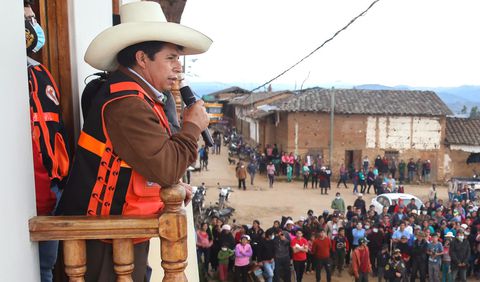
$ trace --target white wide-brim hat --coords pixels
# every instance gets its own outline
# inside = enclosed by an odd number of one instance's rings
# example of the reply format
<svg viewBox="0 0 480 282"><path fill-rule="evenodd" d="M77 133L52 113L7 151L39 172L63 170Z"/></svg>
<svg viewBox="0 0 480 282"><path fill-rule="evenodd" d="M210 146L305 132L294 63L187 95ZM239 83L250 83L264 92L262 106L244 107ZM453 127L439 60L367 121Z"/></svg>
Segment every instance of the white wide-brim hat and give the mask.
<svg viewBox="0 0 480 282"><path fill-rule="evenodd" d="M151 1L138 1L120 6L120 24L106 29L95 37L87 49L84 59L88 64L97 69L105 71L115 71L118 67L118 63L116 57L119 52L128 46L147 41L161 41L171 43L183 47L181 55L191 55L203 53L207 51L212 43L211 39L200 32L188 27L175 23L167 22L159 4Z"/></svg>

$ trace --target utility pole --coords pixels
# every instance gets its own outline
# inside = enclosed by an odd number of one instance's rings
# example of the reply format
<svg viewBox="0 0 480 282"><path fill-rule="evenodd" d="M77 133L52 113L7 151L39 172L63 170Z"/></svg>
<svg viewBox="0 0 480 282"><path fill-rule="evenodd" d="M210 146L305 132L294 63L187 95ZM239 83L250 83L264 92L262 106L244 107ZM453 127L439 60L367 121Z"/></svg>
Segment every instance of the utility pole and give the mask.
<svg viewBox="0 0 480 282"><path fill-rule="evenodd" d="M333 169L333 162L332 164L333 158L333 152L334 132L334 118L335 98L335 94L334 89L332 86L331 93L331 97L330 120L330 133L329 152L329 165L330 169Z"/></svg>

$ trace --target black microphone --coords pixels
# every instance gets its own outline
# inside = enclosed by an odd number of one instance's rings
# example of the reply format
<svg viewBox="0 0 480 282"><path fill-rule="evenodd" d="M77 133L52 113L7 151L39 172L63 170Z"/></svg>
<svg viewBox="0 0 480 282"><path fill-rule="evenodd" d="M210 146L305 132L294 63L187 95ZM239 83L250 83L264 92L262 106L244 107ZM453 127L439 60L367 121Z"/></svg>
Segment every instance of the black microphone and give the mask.
<svg viewBox="0 0 480 282"><path fill-rule="evenodd" d="M192 91L189 86L185 86L180 89L181 97L187 108L194 104L196 101L196 99ZM212 147L214 143L213 139L212 138L208 129L205 129L201 134L206 146L208 147Z"/></svg>

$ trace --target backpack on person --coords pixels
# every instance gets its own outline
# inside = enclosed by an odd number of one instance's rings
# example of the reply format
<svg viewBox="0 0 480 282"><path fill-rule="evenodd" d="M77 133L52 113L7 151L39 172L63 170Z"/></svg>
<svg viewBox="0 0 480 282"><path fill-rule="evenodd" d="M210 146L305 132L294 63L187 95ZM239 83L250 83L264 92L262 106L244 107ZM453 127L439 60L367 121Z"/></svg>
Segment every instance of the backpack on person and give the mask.
<svg viewBox="0 0 480 282"><path fill-rule="evenodd" d="M85 87L82 93L81 100L81 105L83 120L85 121L89 112L91 105L97 94L104 85L109 77L110 73L106 72L98 72L88 76L85 80L85 83L88 78L92 76L97 76L88 82Z"/></svg>

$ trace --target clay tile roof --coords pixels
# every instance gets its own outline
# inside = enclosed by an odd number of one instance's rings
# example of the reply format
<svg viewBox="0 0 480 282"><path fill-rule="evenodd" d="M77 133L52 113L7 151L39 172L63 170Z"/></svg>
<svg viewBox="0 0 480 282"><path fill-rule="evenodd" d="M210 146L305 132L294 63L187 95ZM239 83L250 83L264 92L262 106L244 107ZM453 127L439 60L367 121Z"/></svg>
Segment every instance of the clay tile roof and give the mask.
<svg viewBox="0 0 480 282"><path fill-rule="evenodd" d="M330 100L332 92L334 92L335 98L335 113L346 114L400 115L442 116L452 115L451 111L435 93L431 91L393 90L372 90L350 89L329 89L313 88L302 91L302 93L293 97L279 106L279 111L286 111L290 112L294 111L321 112L330 112L331 101Z"/></svg>
<svg viewBox="0 0 480 282"><path fill-rule="evenodd" d="M289 94L293 95L294 94L290 91L277 91L273 92L256 92L248 94L238 97L235 98L230 101L229 104L234 105L238 105L245 106L264 100L283 94Z"/></svg>
<svg viewBox="0 0 480 282"><path fill-rule="evenodd" d="M228 101L234 99L234 98L246 93L250 93L250 91L244 89L239 87L233 86L235 87L231 87L218 91L205 95L202 98L203 100L208 102L219 101Z"/></svg>
<svg viewBox="0 0 480 282"><path fill-rule="evenodd" d="M449 117L446 123L446 142L449 144L454 144L476 146L480 145L480 119L461 118L457 118Z"/></svg>

